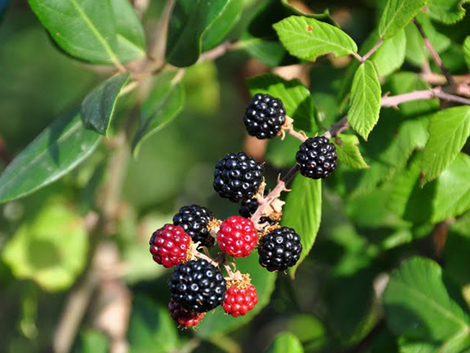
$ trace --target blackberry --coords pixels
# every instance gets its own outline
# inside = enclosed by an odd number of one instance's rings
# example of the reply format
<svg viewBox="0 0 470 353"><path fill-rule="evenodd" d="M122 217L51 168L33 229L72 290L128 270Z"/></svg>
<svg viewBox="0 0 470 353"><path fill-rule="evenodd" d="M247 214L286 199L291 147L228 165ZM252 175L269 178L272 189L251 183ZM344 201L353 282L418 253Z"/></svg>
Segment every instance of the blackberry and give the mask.
<svg viewBox="0 0 470 353"><path fill-rule="evenodd" d="M309 138L304 142L301 145L296 155L296 160L300 168L300 171L303 176L314 179L324 179L330 176L337 166L337 155L335 146L325 137L320 136L320 137Z"/></svg>
<svg viewBox="0 0 470 353"><path fill-rule="evenodd" d="M280 99L277 99L267 94L257 94L252 97L250 104L247 107L245 112L244 121L248 134L255 136L259 139L270 139L278 134L286 120L286 112Z"/></svg>
<svg viewBox="0 0 470 353"><path fill-rule="evenodd" d="M241 205L239 209L239 213L242 217L250 219L252 216L256 211L259 205L257 199L256 201L256 197L251 199L247 200L241 202ZM268 222L270 225L274 225L278 222L266 216L262 216L264 217L261 217L258 223L261 224ZM264 196L268 195L266 191Z"/></svg>
<svg viewBox="0 0 470 353"><path fill-rule="evenodd" d="M172 299L179 303L185 309L194 312L200 313L209 311L220 305L224 299L226 291L226 282L220 270L205 260L199 259L194 261L190 261L184 264L178 265L175 269L169 284L169 288L172 295Z"/></svg>
<svg viewBox="0 0 470 353"><path fill-rule="evenodd" d="M201 246L210 247L214 245L215 239L210 234L208 226L210 222L214 219L213 213L206 208L193 204L193 205L181 207L178 213L173 218L173 223L182 227L192 239L194 243L200 242Z"/></svg>
<svg viewBox="0 0 470 353"><path fill-rule="evenodd" d="M258 247L259 259L259 263L269 271L273 272L280 271L284 271L296 264L300 257L302 251L302 247L299 236L294 229L286 227L282 227L274 230L262 237Z"/></svg>
<svg viewBox="0 0 470 353"><path fill-rule="evenodd" d="M264 166L242 152L237 153L229 153L218 162L215 169L213 186L215 190L221 197L226 198L233 202L239 202L243 200L248 200L256 194L263 180Z"/></svg>

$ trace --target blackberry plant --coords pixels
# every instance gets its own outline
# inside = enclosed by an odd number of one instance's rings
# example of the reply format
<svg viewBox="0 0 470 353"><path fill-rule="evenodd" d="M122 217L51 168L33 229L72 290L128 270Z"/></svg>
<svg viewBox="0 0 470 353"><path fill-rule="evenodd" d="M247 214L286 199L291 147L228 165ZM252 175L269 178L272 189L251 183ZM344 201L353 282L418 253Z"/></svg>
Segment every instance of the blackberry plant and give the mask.
<svg viewBox="0 0 470 353"><path fill-rule="evenodd" d="M470 348L470 257L470 55L469 6L466 0L374 0L342 1L340 6L329 1L247 0L4 0L0 2L0 198L0 352L42 353L131 352L279 352L286 346L290 352L468 352Z"/></svg>

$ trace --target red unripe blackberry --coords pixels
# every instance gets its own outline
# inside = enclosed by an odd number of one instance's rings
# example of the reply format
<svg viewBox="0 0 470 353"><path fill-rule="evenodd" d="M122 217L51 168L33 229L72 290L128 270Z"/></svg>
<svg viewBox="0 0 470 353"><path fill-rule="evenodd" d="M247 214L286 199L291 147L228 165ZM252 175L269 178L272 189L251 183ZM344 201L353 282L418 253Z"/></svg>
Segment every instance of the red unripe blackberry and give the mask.
<svg viewBox="0 0 470 353"><path fill-rule="evenodd" d="M192 242L190 236L186 233L182 227L171 224L165 224L164 226L153 233L150 239L149 246L150 244L150 251L153 256L154 261L168 268L178 265L187 261L191 258L191 248Z"/></svg>
<svg viewBox="0 0 470 353"><path fill-rule="evenodd" d="M301 174L306 177L316 179L323 179L329 177L336 168L337 164L337 155L335 146L325 137L319 136L320 137L309 138L304 142L301 145L296 155L296 160L300 168Z"/></svg>
<svg viewBox="0 0 470 353"><path fill-rule="evenodd" d="M248 276L241 281L229 281L227 290L223 304L223 308L226 313L234 317L243 316L247 314L258 303L258 299L256 289L250 282Z"/></svg>
<svg viewBox="0 0 470 353"><path fill-rule="evenodd" d="M200 242L200 246L210 247L214 245L215 239L210 234L209 225L212 220L214 220L214 217L211 211L204 207L193 204L193 205L181 207L178 213L173 218L173 223L182 227L192 239L194 243Z"/></svg>
<svg viewBox="0 0 470 353"><path fill-rule="evenodd" d="M250 135L255 136L259 139L270 139L278 134L286 120L286 112L280 99L277 99L267 94L257 94L252 97L251 101L247 107L245 112L244 121L247 131Z"/></svg>
<svg viewBox="0 0 470 353"><path fill-rule="evenodd" d="M261 239L258 247L259 259L259 263L269 271L274 272L287 270L287 268L294 266L297 262L299 260L302 249L300 238L293 228L282 227L276 229L265 235Z"/></svg>
<svg viewBox="0 0 470 353"><path fill-rule="evenodd" d="M226 282L220 270L205 260L198 259L176 266L169 284L169 288L172 295L172 299L179 303L181 306L187 310L200 313L209 311L217 307L223 302L226 291Z"/></svg>
<svg viewBox="0 0 470 353"><path fill-rule="evenodd" d="M193 312L189 311L184 308L177 302L172 299L168 305L169 312L172 318L178 325L182 327L187 328L198 325L200 321L205 317L205 313L201 313Z"/></svg>
<svg viewBox="0 0 470 353"><path fill-rule="evenodd" d="M263 180L264 166L242 152L237 153L229 153L218 162L215 169L213 186L216 192L223 198L227 198L233 202L238 202L252 198L257 192Z"/></svg>
<svg viewBox="0 0 470 353"><path fill-rule="evenodd" d="M228 255L235 257L244 257L249 256L251 252L257 245L257 231L254 226L253 222L249 219L244 218L240 216L230 216L228 219L221 223L219 231L217 234L217 239L221 250Z"/></svg>

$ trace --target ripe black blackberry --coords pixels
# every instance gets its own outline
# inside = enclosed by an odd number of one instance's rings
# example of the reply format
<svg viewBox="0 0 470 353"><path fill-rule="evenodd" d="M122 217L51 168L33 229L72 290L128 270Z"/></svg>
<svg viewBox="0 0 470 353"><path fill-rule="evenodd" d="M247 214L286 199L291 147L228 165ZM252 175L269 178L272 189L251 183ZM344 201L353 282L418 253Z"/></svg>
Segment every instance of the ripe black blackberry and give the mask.
<svg viewBox="0 0 470 353"><path fill-rule="evenodd" d="M229 153L218 162L215 168L213 187L218 192L221 197L226 198L233 202L239 202L243 200L248 200L256 194L263 180L264 166L242 152L237 153Z"/></svg>
<svg viewBox="0 0 470 353"><path fill-rule="evenodd" d="M194 243L200 242L201 246L210 247L214 245L215 239L210 234L208 226L210 222L214 219L214 217L211 211L204 207L193 204L193 205L181 207L178 213L173 218L173 224L181 226L192 239Z"/></svg>
<svg viewBox="0 0 470 353"><path fill-rule="evenodd" d="M241 205L239 209L239 213L242 217L250 219L252 216L256 211L259 205L257 199L256 201L256 197L251 199L247 200L241 202ZM268 217L262 216L264 217L261 217L258 223L262 224L263 223L267 222L272 225L275 225L277 222ZM266 191L264 196L266 196Z"/></svg>
<svg viewBox="0 0 470 353"><path fill-rule="evenodd" d="M274 272L287 270L287 268L294 266L299 259L302 251L302 247L299 236L294 229L286 227L282 227L274 230L262 237L259 243L258 250L259 256L259 263L269 271Z"/></svg>
<svg viewBox="0 0 470 353"><path fill-rule="evenodd" d="M277 99L267 94L257 94L252 97L250 104L247 107L245 112L244 121L247 131L250 135L255 136L259 139L270 139L278 134L286 120L286 112L280 99Z"/></svg>
<svg viewBox="0 0 470 353"><path fill-rule="evenodd" d="M169 288L172 294L172 298L187 310L200 313L209 311L215 308L223 302L226 291L226 282L220 270L205 260L199 259L194 261L190 261L184 264L178 265L175 269L169 284Z"/></svg>
<svg viewBox="0 0 470 353"><path fill-rule="evenodd" d="M330 176L337 166L337 155L335 147L327 138L320 136L319 137L309 138L304 142L301 145L296 155L296 160L300 168L301 174L306 177L316 179L324 179Z"/></svg>

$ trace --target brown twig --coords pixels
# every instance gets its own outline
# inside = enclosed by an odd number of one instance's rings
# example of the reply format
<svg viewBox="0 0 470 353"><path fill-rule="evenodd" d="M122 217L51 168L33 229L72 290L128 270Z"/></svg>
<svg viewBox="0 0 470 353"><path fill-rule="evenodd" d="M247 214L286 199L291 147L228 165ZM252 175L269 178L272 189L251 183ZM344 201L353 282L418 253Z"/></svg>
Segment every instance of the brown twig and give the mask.
<svg viewBox="0 0 470 353"><path fill-rule="evenodd" d="M413 19L413 21L418 30L423 38L424 44L431 54L432 57L435 62L439 67L444 75L449 85L455 85L455 83L452 76L448 70L443 63L438 53L426 35L422 26L416 19Z"/></svg>
<svg viewBox="0 0 470 353"><path fill-rule="evenodd" d="M386 96L382 97L381 104L382 107L392 107L397 108L399 104L400 104L412 101L423 100L435 98L438 98L446 101L450 101L467 105L470 105L470 99L465 98L447 93L443 92L442 87L436 87L430 90L416 91L394 96Z"/></svg>
<svg viewBox="0 0 470 353"><path fill-rule="evenodd" d="M343 131L348 129L349 127L347 116L345 116L338 122L331 126L331 128L323 134L323 136L329 139L339 134Z"/></svg>
<svg viewBox="0 0 470 353"><path fill-rule="evenodd" d="M128 148L126 142L126 136L127 132L124 131L116 137L115 144L108 165L109 182L105 185L101 197L99 218L94 228L90 230L90 241L89 260L83 274L81 279L70 293L67 299L53 339L53 347L55 353L69 353L77 333L81 322L84 316L93 294L99 282L94 263L99 254L99 244L105 234L110 234L114 228L116 213L116 206L119 200L122 183L128 160Z"/></svg>
<svg viewBox="0 0 470 353"><path fill-rule="evenodd" d="M198 62L209 60L214 60L222 56L235 47L235 42L231 41L225 41L220 44L212 49L208 51L203 53L199 58Z"/></svg>

